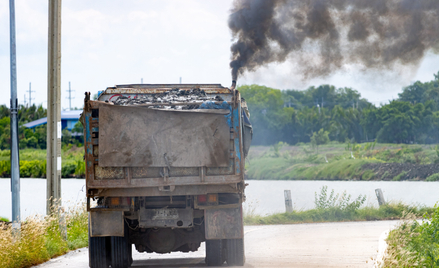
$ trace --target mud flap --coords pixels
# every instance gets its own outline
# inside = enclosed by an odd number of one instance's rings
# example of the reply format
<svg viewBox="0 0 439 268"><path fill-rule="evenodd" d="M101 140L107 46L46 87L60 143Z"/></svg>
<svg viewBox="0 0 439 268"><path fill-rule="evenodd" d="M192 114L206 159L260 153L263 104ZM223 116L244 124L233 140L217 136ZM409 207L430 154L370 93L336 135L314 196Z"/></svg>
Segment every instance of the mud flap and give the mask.
<svg viewBox="0 0 439 268"><path fill-rule="evenodd" d="M242 211L242 207L237 208L213 209L205 209L205 235L207 240L216 239L234 239L243 238L243 230Z"/></svg>
<svg viewBox="0 0 439 268"><path fill-rule="evenodd" d="M90 211L90 237L111 236L115 236L124 237L124 220L122 211Z"/></svg>

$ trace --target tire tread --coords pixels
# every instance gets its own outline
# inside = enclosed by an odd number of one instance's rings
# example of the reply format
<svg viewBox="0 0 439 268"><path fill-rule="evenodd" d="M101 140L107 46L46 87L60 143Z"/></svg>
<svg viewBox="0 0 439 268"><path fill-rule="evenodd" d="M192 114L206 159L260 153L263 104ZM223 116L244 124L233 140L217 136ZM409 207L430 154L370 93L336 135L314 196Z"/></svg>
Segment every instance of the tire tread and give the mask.
<svg viewBox="0 0 439 268"><path fill-rule="evenodd" d="M230 266L243 266L245 262L244 241L243 239L228 239L226 240L227 246L227 251L226 249L227 255L227 264Z"/></svg>

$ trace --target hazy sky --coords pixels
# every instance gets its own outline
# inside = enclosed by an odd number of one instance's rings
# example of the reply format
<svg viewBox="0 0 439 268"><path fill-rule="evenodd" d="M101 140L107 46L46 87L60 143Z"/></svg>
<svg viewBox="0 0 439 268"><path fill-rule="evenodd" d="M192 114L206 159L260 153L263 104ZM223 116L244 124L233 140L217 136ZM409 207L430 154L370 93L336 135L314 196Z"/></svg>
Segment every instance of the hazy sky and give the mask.
<svg viewBox="0 0 439 268"><path fill-rule="evenodd" d="M92 1L78 0L63 0L62 5L62 71L61 84L63 109L68 109L68 83L71 81L73 93L72 107L81 107L85 91L95 92L117 84L140 83L142 77L144 83L179 83L179 77L185 83L220 83L228 87L231 83L231 78L229 65L232 37L227 25L227 21L232 0L174 0L146 1L96 0ZM329 83L339 87L351 87L357 89L368 100L377 104L396 98L402 87L416 80L429 81L438 70L439 55L428 54L419 67L402 69L396 72L364 72L355 66L346 66L344 70L331 77L305 82L294 71L294 58L288 63L271 65L240 78L237 84L249 84L256 83L280 89L304 89L309 86ZM16 0L17 68L19 103L24 104L24 94L28 98L29 82L32 82L32 103L47 105L47 53L48 1ZM9 105L10 93L9 40L9 1L0 1L0 88L4 97L0 99L0 104Z"/></svg>

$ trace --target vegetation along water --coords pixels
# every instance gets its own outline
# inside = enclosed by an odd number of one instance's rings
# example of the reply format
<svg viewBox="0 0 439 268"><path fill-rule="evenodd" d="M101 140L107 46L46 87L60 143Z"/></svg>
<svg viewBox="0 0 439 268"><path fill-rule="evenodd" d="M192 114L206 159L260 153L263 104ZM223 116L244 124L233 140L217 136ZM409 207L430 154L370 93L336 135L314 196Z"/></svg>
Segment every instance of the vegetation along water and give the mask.
<svg viewBox="0 0 439 268"><path fill-rule="evenodd" d="M311 87L303 91L291 89L281 90L259 85L245 85L238 88L248 103L254 131L253 144L246 166L248 179L258 180L271 179L294 180L298 179L313 180L418 180L435 181L439 180L439 129L439 71L431 81L423 83L418 81L404 88L396 99L378 106L361 97L360 93L351 88L339 88L329 85ZM439 208L422 208L395 203L378 208L364 207L362 198L351 199L342 194L335 198L326 190L316 197L316 209L276 214L263 217L247 212L245 220L247 224L266 224L323 221L384 219L405 217L400 226L390 233L388 240L389 246L384 263L384 267L425 266L431 267L439 265L438 240ZM67 238L61 237L56 218L29 217L23 223L20 240L15 242L9 225L1 224L0 229L0 263L5 267L28 267L65 252L70 249L87 245L86 213L80 205L77 210L70 213L67 222ZM29 130L22 124L47 116L43 106L19 106L20 166L20 177L46 177L46 129L44 125ZM84 177L84 170L82 137L73 137L68 130L63 130L62 144L62 177ZM0 176L10 177L10 110L3 104L0 108ZM82 127L78 122L72 132L82 133ZM422 215L427 219L421 223L414 220Z"/></svg>

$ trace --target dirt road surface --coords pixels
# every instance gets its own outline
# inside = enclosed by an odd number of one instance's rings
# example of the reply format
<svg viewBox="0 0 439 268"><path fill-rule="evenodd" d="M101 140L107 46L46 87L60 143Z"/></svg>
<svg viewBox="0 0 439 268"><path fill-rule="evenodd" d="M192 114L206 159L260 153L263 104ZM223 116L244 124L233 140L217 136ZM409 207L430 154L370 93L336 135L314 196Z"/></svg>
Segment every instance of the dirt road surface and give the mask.
<svg viewBox="0 0 439 268"><path fill-rule="evenodd" d="M366 267L373 267L378 251L380 236L386 231L396 225L398 221L375 221L369 222L320 223L312 224L277 225L259 226L245 226L245 240L246 262L245 267L353 267L357 268ZM134 262L132 267L143 268L188 267L206 267L204 261L204 242L197 252L190 253L154 254L139 253L133 249L133 256ZM76 268L88 268L88 252L87 248L82 248L35 267L42 268L57 268L61 267Z"/></svg>

